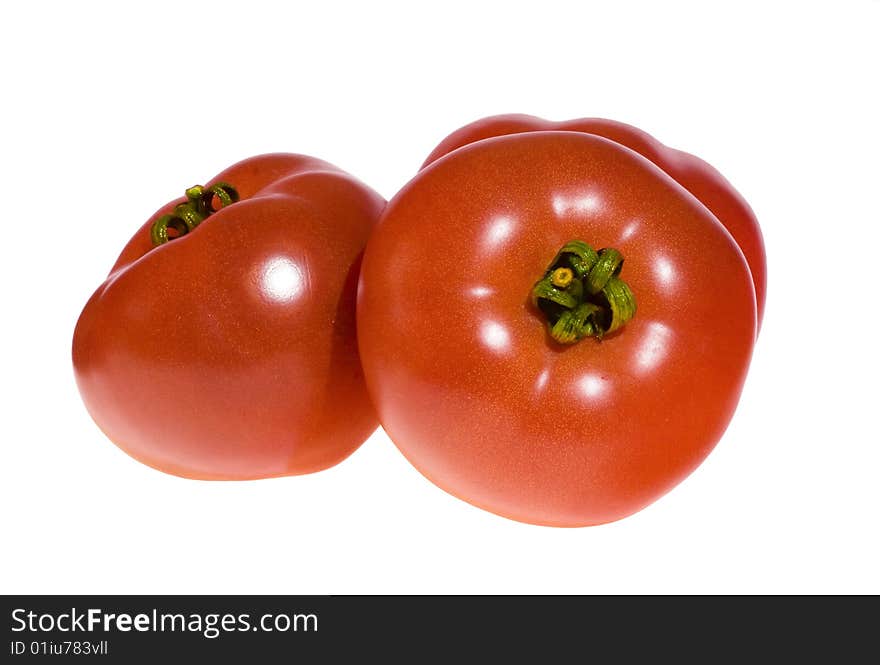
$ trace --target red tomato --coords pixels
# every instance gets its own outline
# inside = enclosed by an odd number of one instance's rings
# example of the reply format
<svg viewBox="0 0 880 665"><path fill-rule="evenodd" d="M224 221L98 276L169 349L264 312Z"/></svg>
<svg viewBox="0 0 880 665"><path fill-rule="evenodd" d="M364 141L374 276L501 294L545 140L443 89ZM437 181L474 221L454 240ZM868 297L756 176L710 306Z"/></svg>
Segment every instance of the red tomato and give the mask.
<svg viewBox="0 0 880 665"><path fill-rule="evenodd" d="M607 138L638 152L663 170L704 204L733 235L748 262L755 288L759 329L763 317L766 289L766 258L762 234L756 218L748 203L716 169L696 156L667 147L642 130L617 121L595 118L588 118L559 122L554 122L528 115L510 114L489 117L476 121L457 130L444 139L425 161L424 167L458 147L486 138L523 132L557 130L584 132Z"/></svg>
<svg viewBox="0 0 880 665"><path fill-rule="evenodd" d="M650 161L617 143L588 133L541 131L492 138L460 148L427 166L390 201L369 241L361 273L358 301L358 336L367 384L385 430L408 459L436 485L477 506L520 521L557 526L591 525L615 520L643 508L677 484L705 458L723 433L735 409L747 371L757 328L755 292L749 268L737 243L707 208ZM533 290L553 274L558 251L571 240L619 250L625 262L609 273L628 285L636 304L634 316L613 332L562 346L548 334L548 309L533 300ZM592 297L610 318L602 291Z"/></svg>
<svg viewBox="0 0 880 665"><path fill-rule="evenodd" d="M355 336L355 293L363 246L385 202L378 194L327 162L300 155L274 154L250 158L231 167L208 184L229 183L241 199L212 213L186 235L180 219L193 212L183 198L161 208L130 240L107 279L89 300L77 324L73 344L73 362L80 392L92 417L110 439L135 458L158 469L181 476L205 479L247 479L314 472L338 463L356 449L378 424L363 383ZM168 214L171 241L154 247L150 230ZM197 204L211 207L208 193Z"/></svg>

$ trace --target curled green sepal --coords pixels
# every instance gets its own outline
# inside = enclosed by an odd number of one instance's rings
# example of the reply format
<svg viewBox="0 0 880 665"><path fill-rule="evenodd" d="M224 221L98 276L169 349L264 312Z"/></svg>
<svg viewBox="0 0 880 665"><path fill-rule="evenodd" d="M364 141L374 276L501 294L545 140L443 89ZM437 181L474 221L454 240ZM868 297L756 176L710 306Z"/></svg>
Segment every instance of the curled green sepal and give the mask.
<svg viewBox="0 0 880 665"><path fill-rule="evenodd" d="M220 209L239 201L239 195L236 189L229 184L221 182L206 188L200 185L192 186L185 191L186 201L177 205L172 213L161 216L153 224L150 229L152 245L157 246L190 232L209 216L218 211L214 207L214 200L220 201ZM175 235L169 235L169 228L173 231Z"/></svg>
<svg viewBox="0 0 880 665"><path fill-rule="evenodd" d="M574 240L565 244L554 259L550 269L561 267L570 267L576 276L581 277L585 276L592 268L599 259L598 253L591 247L582 241Z"/></svg>
<svg viewBox="0 0 880 665"><path fill-rule="evenodd" d="M593 317L599 313L600 308L592 303L585 302L572 309L563 311L554 325L550 329L551 336L561 344L570 344L589 336L596 336L597 330Z"/></svg>
<svg viewBox="0 0 880 665"><path fill-rule="evenodd" d="M541 308L542 303L553 303L567 309L574 309L582 300L582 285L579 280L573 280L571 284L568 288L560 288L554 285L552 279L552 273L540 281L533 286L532 295L532 303Z"/></svg>
<svg viewBox="0 0 880 665"><path fill-rule="evenodd" d="M610 319L605 321L602 325L603 330L599 336L610 333L618 329L633 317L636 311L636 305L635 298L628 284L619 278L613 277L606 284L600 293L607 304L606 317L610 314Z"/></svg>
<svg viewBox="0 0 880 665"><path fill-rule="evenodd" d="M616 277L620 272L623 262L623 258L617 250L613 249L604 249L599 252L598 259L591 268L585 280L585 287L589 293L596 294L600 292L612 278Z"/></svg>
<svg viewBox="0 0 880 665"><path fill-rule="evenodd" d="M609 248L596 251L584 242L573 240L565 244L550 264L544 275L532 288L531 301L546 317L551 337L560 344L571 344L586 337L595 337L599 339L621 327L634 316L636 309L635 297L627 284L619 277L623 264L623 258L619 251Z"/></svg>
<svg viewBox="0 0 880 665"><path fill-rule="evenodd" d="M201 211L208 215L212 214L221 208L225 207L239 201L239 195L236 189L226 183L220 182L205 189L201 192L199 202ZM215 198L220 202L220 208L214 208L214 200Z"/></svg>

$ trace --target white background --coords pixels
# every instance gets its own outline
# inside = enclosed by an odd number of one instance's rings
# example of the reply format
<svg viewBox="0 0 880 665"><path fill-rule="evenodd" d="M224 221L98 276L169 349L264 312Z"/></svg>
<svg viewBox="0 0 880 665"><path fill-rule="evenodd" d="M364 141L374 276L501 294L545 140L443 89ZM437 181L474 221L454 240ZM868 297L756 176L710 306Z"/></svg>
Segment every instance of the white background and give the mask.
<svg viewBox="0 0 880 665"><path fill-rule="evenodd" d="M0 10L0 162L3 294L0 495L0 591L25 593L696 592L880 592L877 304L880 228L880 103L880 1L687 3L681 2L446 2L428 8L419 3L138 3L9 3ZM769 259L769 293L765 323L738 411L715 452L688 480L645 511L612 525L564 530L523 525L477 510L437 489L413 470L380 431L341 466L310 476L241 483L188 482L138 465L103 437L79 400L71 369L70 340L78 313L132 232L162 203L241 158L270 150L312 153L345 168L390 198L446 133L481 116L504 112L530 113L556 119L598 115L636 124L668 144L700 155L721 170L749 200L762 222Z"/></svg>

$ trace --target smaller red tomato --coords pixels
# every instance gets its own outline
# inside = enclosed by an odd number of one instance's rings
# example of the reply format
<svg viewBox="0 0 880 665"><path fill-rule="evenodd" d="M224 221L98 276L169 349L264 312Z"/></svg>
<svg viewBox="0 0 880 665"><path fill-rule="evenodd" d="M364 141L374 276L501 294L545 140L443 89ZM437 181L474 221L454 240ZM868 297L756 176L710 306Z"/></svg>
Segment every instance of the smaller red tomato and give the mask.
<svg viewBox="0 0 880 665"><path fill-rule="evenodd" d="M378 194L329 163L301 155L273 154L250 158L227 169L202 188L187 189L187 196L162 207L130 240L107 278L85 306L74 333L73 360L78 386L90 414L108 437L134 458L166 472L200 479L245 479L306 473L326 468L344 459L366 439L377 423L364 386L355 335L355 291L362 252L371 229L385 202Z"/></svg>

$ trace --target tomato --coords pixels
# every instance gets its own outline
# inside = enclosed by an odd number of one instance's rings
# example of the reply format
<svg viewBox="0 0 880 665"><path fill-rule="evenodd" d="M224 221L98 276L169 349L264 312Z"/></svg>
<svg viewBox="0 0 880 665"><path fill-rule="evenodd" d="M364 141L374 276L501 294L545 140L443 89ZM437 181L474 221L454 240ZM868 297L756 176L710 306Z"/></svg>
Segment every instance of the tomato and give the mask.
<svg viewBox="0 0 880 665"><path fill-rule="evenodd" d="M206 185L161 208L129 241L107 279L88 301L77 324L73 342L73 362L80 393L93 419L112 441L140 462L175 475L204 479L248 479L313 472L336 464L355 450L378 424L364 385L355 336L355 303L358 269L367 237L385 202L378 194L337 168L318 159L294 154L271 154L251 158L229 168Z"/></svg>
<svg viewBox="0 0 880 665"><path fill-rule="evenodd" d="M642 130L621 122L596 118L588 118L559 122L554 122L528 115L510 114L484 118L463 127L446 137L425 161L425 166L458 147L486 138L524 132L554 130L586 132L612 140L637 152L658 166L704 204L731 233L745 256L751 272L756 294L759 329L763 317L766 289L766 258L762 234L756 218L749 204L715 168L696 156L667 147Z"/></svg>
<svg viewBox="0 0 880 665"><path fill-rule="evenodd" d="M413 465L438 486L477 506L515 520L558 527L592 525L619 519L651 503L687 476L709 453L730 422L746 376L757 329L755 287L740 246L710 211L664 171L634 151L592 133L537 131L485 139L460 148L428 164L388 204L367 244L358 292L358 339L368 388L385 431Z"/></svg>

